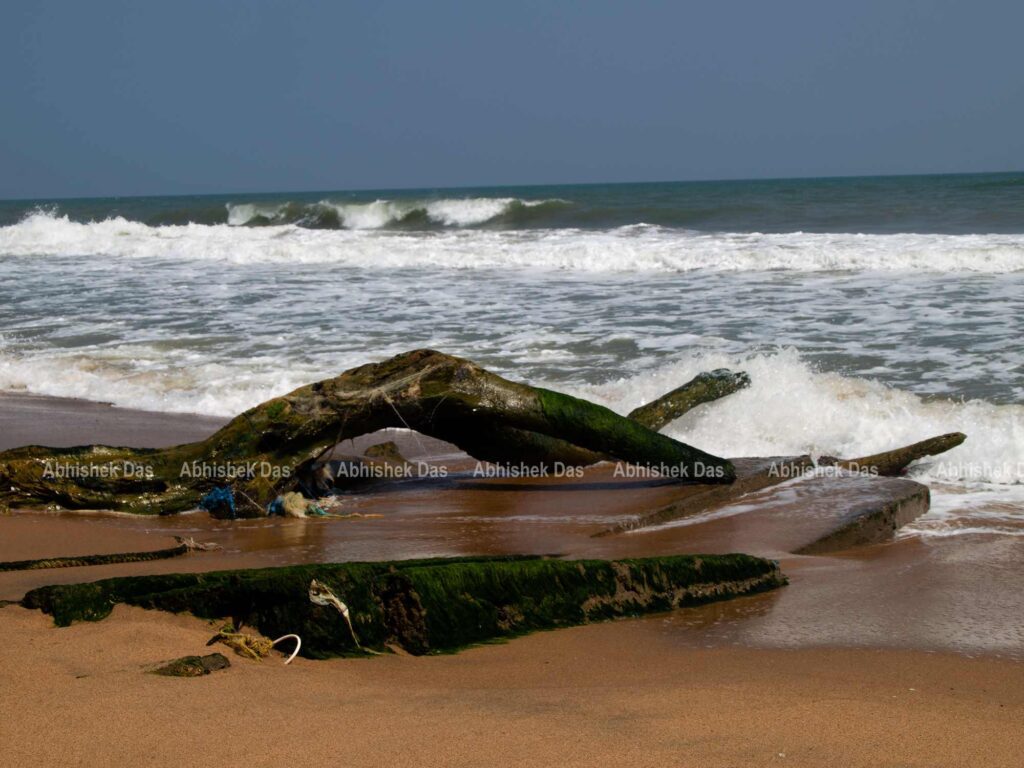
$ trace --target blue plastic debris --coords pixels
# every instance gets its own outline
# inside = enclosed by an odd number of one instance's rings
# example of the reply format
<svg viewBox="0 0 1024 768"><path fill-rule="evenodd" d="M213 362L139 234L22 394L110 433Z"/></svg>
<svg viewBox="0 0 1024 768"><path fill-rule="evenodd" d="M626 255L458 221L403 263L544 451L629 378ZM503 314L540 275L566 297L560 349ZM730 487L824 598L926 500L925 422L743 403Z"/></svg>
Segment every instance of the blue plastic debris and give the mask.
<svg viewBox="0 0 1024 768"><path fill-rule="evenodd" d="M217 486L210 491L199 501L199 507L215 515L222 514L226 511L227 515L230 519L236 519L237 515L234 496L230 486Z"/></svg>

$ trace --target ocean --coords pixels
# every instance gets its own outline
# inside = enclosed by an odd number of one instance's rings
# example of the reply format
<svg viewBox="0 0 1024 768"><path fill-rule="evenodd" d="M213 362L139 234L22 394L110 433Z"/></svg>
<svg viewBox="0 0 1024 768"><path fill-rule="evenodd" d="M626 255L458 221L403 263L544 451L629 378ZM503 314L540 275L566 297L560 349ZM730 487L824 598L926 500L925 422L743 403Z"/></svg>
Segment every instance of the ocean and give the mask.
<svg viewBox="0 0 1024 768"><path fill-rule="evenodd" d="M261 194L0 202L0 389L101 400L128 407L228 415L305 383L415 347L431 347L469 357L507 376L585 396L624 412L714 367L743 368L753 377L751 388L674 422L666 432L709 451L730 456L806 453L856 457L957 429L969 435L962 447L914 467L913 475L932 486L934 509L902 534L926 538L966 534L1024 536L1024 173L969 175Z"/></svg>

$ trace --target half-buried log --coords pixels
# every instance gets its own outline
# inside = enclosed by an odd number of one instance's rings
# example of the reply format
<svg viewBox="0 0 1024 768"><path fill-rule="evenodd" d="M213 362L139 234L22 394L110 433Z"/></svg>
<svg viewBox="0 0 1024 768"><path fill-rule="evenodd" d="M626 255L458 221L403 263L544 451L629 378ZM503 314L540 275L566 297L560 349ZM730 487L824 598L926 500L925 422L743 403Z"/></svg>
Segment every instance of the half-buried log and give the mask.
<svg viewBox="0 0 1024 768"><path fill-rule="evenodd" d="M588 464L593 453L649 467L667 466L682 469L677 478L701 478L701 482L731 482L736 474L730 462L669 438L601 406L568 395L503 379L464 359L429 350L419 350L345 372L340 376L305 386L246 411L206 440L167 449L135 449L101 446L59 449L34 446L0 452L0 502L13 506L48 506L109 509L145 513L168 513L195 507L201 493L217 483L232 484L240 512L257 515L283 490L290 489L327 449L341 441L390 427L407 427L454 444L480 460L504 462L517 459L515 446L481 437L509 428L545 436L583 449L572 464Z"/></svg>
<svg viewBox="0 0 1024 768"><path fill-rule="evenodd" d="M26 594L21 605L46 611L62 627L75 621L104 619L118 603L177 612L187 611L204 619L232 619L233 627L252 626L268 637L294 633L302 637L301 655L314 658L362 653L397 646L412 654L457 650L468 645L540 630L665 610L769 590L787 583L774 561L732 553L718 556L677 556L615 561L530 558L465 558L373 563L318 564L266 569L119 578L85 584L41 587ZM348 606L353 626L352 632L333 607L310 602L310 584L315 579Z"/></svg>
<svg viewBox="0 0 1024 768"><path fill-rule="evenodd" d="M964 442L966 434L958 432L942 435L889 451L855 459L838 459L834 457L820 457L819 464L835 466L852 471L867 472L884 476L896 476L902 473L910 463L926 456L936 455L948 451Z"/></svg>

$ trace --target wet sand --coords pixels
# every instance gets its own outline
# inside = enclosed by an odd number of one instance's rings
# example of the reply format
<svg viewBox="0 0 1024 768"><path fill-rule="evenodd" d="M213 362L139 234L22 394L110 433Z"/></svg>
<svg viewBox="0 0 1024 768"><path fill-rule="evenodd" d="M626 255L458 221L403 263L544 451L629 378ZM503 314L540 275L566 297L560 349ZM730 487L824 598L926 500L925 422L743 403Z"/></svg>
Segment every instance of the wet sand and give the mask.
<svg viewBox="0 0 1024 768"><path fill-rule="evenodd" d="M116 408L108 404L64 398L49 397L3 391L0 395L0 450L34 444L61 447L92 444L140 447L166 447L202 439L220 427L225 419L196 415L181 416L173 414Z"/></svg>
<svg viewBox="0 0 1024 768"><path fill-rule="evenodd" d="M572 483L483 481L465 476L430 484L399 484L381 493L346 497L344 510L383 515L345 520L212 520L203 514L150 518L105 515L19 514L0 518L0 551L5 559L65 554L68 547L104 542L111 552L163 547L173 534L219 542L223 550L146 563L0 573L0 598L14 599L38 584L89 581L116 575L263 566L300 562L482 553L537 552L599 557L739 550L779 558L792 584L775 592L650 618L545 633L445 657L258 664L231 656L233 668L201 680L168 680L142 674L140 666L204 650L211 629L198 620L122 607L107 621L55 630L47 617L10 605L0 611L6 638L0 688L0 742L14 745L14 764L196 761L262 764L321 764L328 760L357 765L599 764L800 765L1014 765L1020 763L1024 660L1024 542L1019 538L970 537L898 541L821 557L790 554L808 535L796 511L832 514L811 480L752 495L730 510L645 531L596 539L591 533L674 500L679 487L611 479L605 468ZM201 437L216 424L172 416L173 432L149 431L135 444L156 446ZM466 470L465 460L422 438L405 436L407 456L430 456ZM132 430L133 412L110 409L95 442Z"/></svg>

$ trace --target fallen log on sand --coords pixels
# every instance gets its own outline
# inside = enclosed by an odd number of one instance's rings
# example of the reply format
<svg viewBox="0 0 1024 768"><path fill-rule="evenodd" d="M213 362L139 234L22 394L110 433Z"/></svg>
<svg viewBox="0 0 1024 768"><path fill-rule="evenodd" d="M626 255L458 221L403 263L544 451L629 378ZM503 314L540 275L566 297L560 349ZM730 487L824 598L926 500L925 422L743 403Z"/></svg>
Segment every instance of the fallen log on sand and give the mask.
<svg viewBox="0 0 1024 768"><path fill-rule="evenodd" d="M167 449L136 449L102 446L61 449L33 446L0 452L0 502L8 505L106 509L145 513L169 513L195 507L203 490L229 481L250 515L263 514L268 503L309 471L328 449L342 441L390 427L406 427L454 444L478 459L495 462L550 460L553 453L566 464L587 465L598 455L644 466L685 467L684 477L699 477L704 482L730 483L736 474L731 463L661 434L601 406L557 392L509 381L463 359L430 350L419 350L345 372L337 377L309 385L246 411L206 440ZM509 439L509 430L517 430L523 440Z"/></svg>
<svg viewBox="0 0 1024 768"><path fill-rule="evenodd" d="M731 462L675 440L656 431L694 407L735 392L750 384L747 374L721 370L706 373L624 417L586 400L504 379L464 359L429 350L420 350L354 369L271 400L244 412L206 440L165 449L138 449L103 446L52 448L33 446L0 452L0 506L56 507L168 514L202 505L218 516L262 516L272 500L292 490L314 498L323 489L319 474L337 443L390 427L404 427L452 443L476 459L499 464L584 466L611 459L659 470L670 467L677 483L699 483L709 489L683 507L716 505L749 490L744 482L727 490L715 486L733 484L737 474ZM820 463L886 475L899 473L913 460L957 446L965 437L955 432L878 455L849 460L825 457ZM401 456L370 456L362 462L400 462ZM654 513L644 524L680 511ZM755 482L770 484L778 478L765 476ZM213 488L212 498L202 496Z"/></svg>
<svg viewBox="0 0 1024 768"><path fill-rule="evenodd" d="M314 658L342 655L355 655L397 647L414 654L456 650L468 645L539 630L660 611L774 589L787 583L775 562L746 555L658 557L616 561L589 560L571 561L531 557L462 558L372 563L323 564L196 574L175 574L118 578L85 584L41 587L26 594L21 605L44 610L62 627L75 621L104 619L117 603L177 612L187 611L204 619L231 619L235 629L250 625L267 637L295 633L302 637L301 655ZM352 630L331 605L311 601L310 586L315 581L342 600L351 612Z"/></svg>
<svg viewBox="0 0 1024 768"><path fill-rule="evenodd" d="M184 542L176 546L159 550L119 553L86 555L67 557L54 557L15 561L0 562L0 572L20 570L31 570L61 568L67 568L124 563L141 562L175 557L186 554L191 549Z"/></svg>

